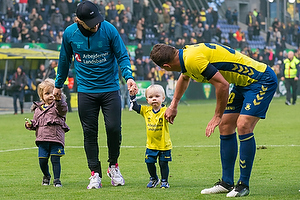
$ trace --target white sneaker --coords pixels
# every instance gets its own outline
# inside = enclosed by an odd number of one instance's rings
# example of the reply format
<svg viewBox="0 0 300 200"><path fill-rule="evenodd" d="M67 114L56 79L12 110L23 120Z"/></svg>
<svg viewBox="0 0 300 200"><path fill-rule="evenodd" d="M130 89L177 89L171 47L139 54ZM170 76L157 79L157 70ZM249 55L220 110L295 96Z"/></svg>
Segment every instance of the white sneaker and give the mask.
<svg viewBox="0 0 300 200"><path fill-rule="evenodd" d="M99 178L99 173L94 173L94 171L91 172L91 177L88 179L90 179L90 183L87 187L87 189L91 189L95 188L93 189L98 189L102 187L101 180L100 176Z"/></svg>
<svg viewBox="0 0 300 200"><path fill-rule="evenodd" d="M210 188L204 189L201 191L201 194L212 194L223 193L227 193L231 191L233 187L234 186L231 186L222 180L219 180L214 186Z"/></svg>
<svg viewBox="0 0 300 200"><path fill-rule="evenodd" d="M113 186L124 185L125 183L125 181L119 169L118 164L117 162L116 165L111 165L111 167L109 167L107 171L107 175L111 178L111 183Z"/></svg>

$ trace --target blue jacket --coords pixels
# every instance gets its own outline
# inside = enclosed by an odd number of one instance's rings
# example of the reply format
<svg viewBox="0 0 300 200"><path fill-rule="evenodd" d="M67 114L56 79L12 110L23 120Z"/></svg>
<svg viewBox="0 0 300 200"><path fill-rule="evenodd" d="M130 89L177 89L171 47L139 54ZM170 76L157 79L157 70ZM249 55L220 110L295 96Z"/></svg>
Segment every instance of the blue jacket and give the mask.
<svg viewBox="0 0 300 200"><path fill-rule="evenodd" d="M76 71L77 89L78 92L91 93L96 93L109 92L119 90L118 66L120 66L122 74L126 81L131 78L133 79L129 56L125 46L119 34L113 25L106 21L103 21L100 26L97 32L88 37L84 36L79 29L77 23L75 23L67 27L63 35L63 39L60 52L57 75L56 78L55 87L62 88L65 81L68 75L69 69L73 57L74 55L74 66Z"/></svg>

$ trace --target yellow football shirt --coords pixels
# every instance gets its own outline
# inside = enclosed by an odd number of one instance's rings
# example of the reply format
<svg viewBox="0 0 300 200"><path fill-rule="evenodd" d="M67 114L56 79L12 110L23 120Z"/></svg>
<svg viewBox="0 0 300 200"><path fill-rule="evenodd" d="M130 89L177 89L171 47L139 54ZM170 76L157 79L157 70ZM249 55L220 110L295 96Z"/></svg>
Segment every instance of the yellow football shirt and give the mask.
<svg viewBox="0 0 300 200"><path fill-rule="evenodd" d="M151 106L141 105L141 108L140 113L144 118L146 123L147 133L147 141L146 146L148 149L157 150L161 150L163 151L172 149L172 145L170 137L169 130L168 121L164 118L164 114L167 108L166 106L162 107L157 113L154 112Z"/></svg>
<svg viewBox="0 0 300 200"><path fill-rule="evenodd" d="M218 70L229 83L232 83L238 86L246 86L258 81L267 68L267 65L254 60L251 58L229 47L220 44L212 43L199 43L201 44L190 45L186 45L184 48L179 50L179 57L183 74L188 76L198 82L209 82L202 74L202 73L210 63L211 64L218 69Z"/></svg>

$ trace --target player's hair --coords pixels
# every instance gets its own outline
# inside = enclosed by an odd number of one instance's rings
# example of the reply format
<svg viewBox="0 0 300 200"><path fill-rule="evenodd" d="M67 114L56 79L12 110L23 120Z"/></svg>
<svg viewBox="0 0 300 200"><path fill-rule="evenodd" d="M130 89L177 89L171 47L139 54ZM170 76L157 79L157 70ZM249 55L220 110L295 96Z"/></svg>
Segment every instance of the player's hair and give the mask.
<svg viewBox="0 0 300 200"><path fill-rule="evenodd" d="M155 45L154 45L152 50L151 51L150 56L151 60L159 66L163 66L163 64L171 62L175 58L177 50L175 47L169 45L163 44L157 44Z"/></svg>
<svg viewBox="0 0 300 200"><path fill-rule="evenodd" d="M154 91L153 90L160 93L163 97L164 99L165 97L165 93L164 88L160 85L156 84L152 84L154 85L150 85L146 90L145 92L145 96L147 99L147 95L150 90Z"/></svg>
<svg viewBox="0 0 300 200"><path fill-rule="evenodd" d="M38 87L37 92L39 97L42 102L43 100L43 93L44 91L49 89L52 88L54 89L55 85L55 81L52 79L48 78L46 79L38 85Z"/></svg>

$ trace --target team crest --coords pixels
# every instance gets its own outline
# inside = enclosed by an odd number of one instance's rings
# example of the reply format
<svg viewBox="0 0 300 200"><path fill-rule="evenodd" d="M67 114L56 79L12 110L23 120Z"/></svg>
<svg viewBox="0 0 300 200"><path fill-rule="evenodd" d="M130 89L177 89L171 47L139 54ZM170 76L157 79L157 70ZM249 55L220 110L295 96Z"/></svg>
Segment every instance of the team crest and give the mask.
<svg viewBox="0 0 300 200"><path fill-rule="evenodd" d="M102 41L98 41L98 46L99 48L103 47Z"/></svg>
<svg viewBox="0 0 300 200"><path fill-rule="evenodd" d="M163 122L163 118L159 118L159 123L162 123Z"/></svg>
<svg viewBox="0 0 300 200"><path fill-rule="evenodd" d="M249 103L247 103L245 107L245 110L250 110L252 108L250 106L252 105Z"/></svg>

